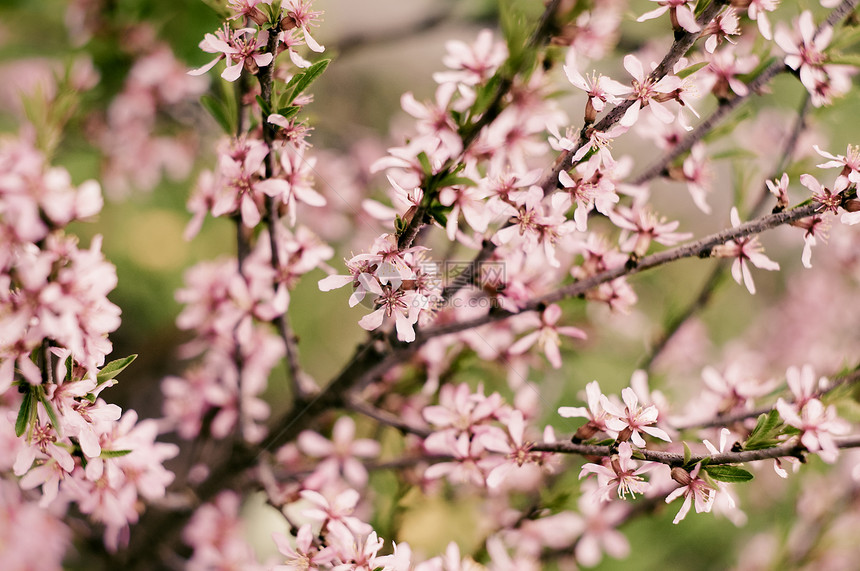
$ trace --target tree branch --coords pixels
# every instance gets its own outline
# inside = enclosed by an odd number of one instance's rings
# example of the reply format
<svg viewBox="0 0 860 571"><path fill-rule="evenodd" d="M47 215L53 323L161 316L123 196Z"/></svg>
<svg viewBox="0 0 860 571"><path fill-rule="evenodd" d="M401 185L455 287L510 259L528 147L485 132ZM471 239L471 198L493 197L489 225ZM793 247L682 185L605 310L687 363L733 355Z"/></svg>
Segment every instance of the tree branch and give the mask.
<svg viewBox="0 0 860 571"><path fill-rule="evenodd" d="M787 211L766 215L740 225L708 236L689 244L677 247L644 257L634 266L620 266L609 269L573 283L548 294L536 298L524 304L518 312L496 311L471 320L435 327L418 333L416 344L437 336L455 333L504 319L528 311L538 310L541 306L559 301L566 298L582 296L593 288L621 277L625 277L681 259L696 257L710 257L713 248L729 241L761 233L766 230L802 219L811 215L819 208L819 204L811 203Z"/></svg>
<svg viewBox="0 0 860 571"><path fill-rule="evenodd" d="M775 447L758 450L747 450L736 452L726 452L710 455L691 455L689 463L696 463L708 459L709 465L734 464L786 457L803 457L808 451L796 438L792 438L785 443ZM570 442L558 442L552 443L538 442L533 445L531 450L538 452L573 454L585 456L606 457L611 456L615 451L612 447L582 444L577 444ZM663 463L672 466L682 466L688 463L685 459L684 454L646 449L640 449L636 451L647 461ZM850 436L833 438L838 448L851 448L860 447L860 433Z"/></svg>

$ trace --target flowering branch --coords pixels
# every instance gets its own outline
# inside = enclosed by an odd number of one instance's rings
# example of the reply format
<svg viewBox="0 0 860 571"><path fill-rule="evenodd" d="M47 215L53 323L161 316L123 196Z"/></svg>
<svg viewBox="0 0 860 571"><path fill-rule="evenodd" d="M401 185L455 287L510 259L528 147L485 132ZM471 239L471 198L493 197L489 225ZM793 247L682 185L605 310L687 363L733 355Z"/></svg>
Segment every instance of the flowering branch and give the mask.
<svg viewBox="0 0 860 571"><path fill-rule="evenodd" d="M752 94L761 92L765 85L778 74L790 70L781 57L777 59L760 72L747 86L748 92L744 95L739 95L727 100L723 100L717 108L710 116L695 127L684 139L674 146L657 161L637 176L631 182L635 185L641 184L663 174L671 162L691 149L696 142L700 140L726 117L732 111L749 98ZM844 0L838 7L832 10L827 19L816 28L815 36L826 28L832 27L856 8L860 0Z"/></svg>
<svg viewBox="0 0 860 571"><path fill-rule="evenodd" d="M627 111L635 103L632 98L619 103L602 118L596 125L584 124L580 131L577 144L559 154L548 173L538 183L545 196L559 188L559 174L572 168L574 154L589 140L589 133L595 131L606 132L619 122ZM677 62L685 55L703 32L685 32L678 35L663 59L648 76L647 81L655 83L670 73ZM443 299L448 300L458 291L471 283L474 278L473 271L480 263L490 259L497 246L494 242L484 239L481 249L475 257L472 264L450 284L443 290ZM700 25L704 25L712 21L724 7L724 1L714 1L704 10L697 20Z"/></svg>
<svg viewBox="0 0 860 571"><path fill-rule="evenodd" d="M787 457L803 458L807 452L806 447L792 439L785 443L775 447L756 450L744 450L736 452L725 452L707 455L692 455L687 459L683 454L647 449L641 449L634 453L636 456L641 455L641 459L673 466L680 466L694 464L707 460L709 465L735 464ZM550 452L582 455L587 456L607 457L616 453L613 447L596 445L578 444L571 442L544 443L539 442L533 445L531 449L538 452ZM860 434L842 437L834 437L837 448L853 448L860 447Z"/></svg>
<svg viewBox="0 0 860 571"><path fill-rule="evenodd" d="M733 240L762 233L766 230L803 219L813 214L821 207L815 202L786 211L767 215L749 221L740 225L705 237L692 243L670 249L644 257L636 263L609 269L560 288L555 291L528 301L517 311L495 311L471 320L433 327L425 331L419 332L416 343L441 335L445 335L474 328L528 311L534 311L543 306L568 298L582 296L590 290L604 283L683 259L695 257L704 258L710 257L715 247Z"/></svg>
<svg viewBox="0 0 860 571"><path fill-rule="evenodd" d="M724 278L729 267L727 260L721 260L713 269L703 283L698 294L686 308L674 317L656 342L643 362L641 369L650 370L656 359L666 347L670 341L689 319L709 304L717 288ZM806 126L807 117L812 107L810 94L805 93L803 103L789 135L784 142L779 163L773 171L771 178L779 178L790 162L795 150L799 138ZM750 216L755 217L760 216L768 201L772 195L767 184L763 184L756 204L751 209Z"/></svg>
<svg viewBox="0 0 860 571"><path fill-rule="evenodd" d="M724 426L728 426L754 418L771 411L773 407L762 407L749 411L741 412L734 414L722 415L718 416L711 420L687 425L675 426L677 430L685 430L697 428L704 428ZM860 382L860 364L850 373L836 378L832 384L811 394L811 398L819 398L830 393L843 386L849 386L854 384ZM788 401L793 403L797 401L793 399Z"/></svg>

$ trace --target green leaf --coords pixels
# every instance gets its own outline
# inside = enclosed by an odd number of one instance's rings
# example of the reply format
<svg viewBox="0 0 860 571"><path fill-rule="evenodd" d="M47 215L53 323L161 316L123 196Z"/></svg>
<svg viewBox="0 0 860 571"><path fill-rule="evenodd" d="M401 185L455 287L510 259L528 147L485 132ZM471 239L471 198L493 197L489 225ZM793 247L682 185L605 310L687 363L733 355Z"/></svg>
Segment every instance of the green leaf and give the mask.
<svg viewBox="0 0 860 571"><path fill-rule="evenodd" d="M837 64L848 65L856 67L860 67L860 54L852 53L830 52L828 54L827 62L833 64Z"/></svg>
<svg viewBox="0 0 860 571"><path fill-rule="evenodd" d="M711 3L711 0L699 0L696 5L694 12L694 15L698 18Z"/></svg>
<svg viewBox="0 0 860 571"><path fill-rule="evenodd" d="M733 483L750 481L754 477L752 473L740 467L728 465L711 465L703 468L712 479L719 481Z"/></svg>
<svg viewBox="0 0 860 571"><path fill-rule="evenodd" d="M271 113L271 109L270 105L267 101L263 99L261 95L256 95L256 99L261 109L262 115L264 118L268 117Z"/></svg>
<svg viewBox="0 0 860 571"><path fill-rule="evenodd" d="M684 449L684 464L685 466L689 464L691 459L692 454L690 449L686 442L682 442Z"/></svg>
<svg viewBox="0 0 860 571"><path fill-rule="evenodd" d="M463 186L476 187L477 183L471 179L464 177L460 177L450 174L437 181L437 187L441 188L457 186Z"/></svg>
<svg viewBox="0 0 860 571"><path fill-rule="evenodd" d="M286 119L289 119L297 115L301 108L300 106L289 106L278 109L277 113L281 115Z"/></svg>
<svg viewBox="0 0 860 571"><path fill-rule="evenodd" d="M331 60L329 59L324 59L314 64L303 73L300 76L295 82L295 86L289 98L288 103L292 103L298 95L299 95L304 91L325 71ZM294 82L291 79L291 84Z"/></svg>
<svg viewBox="0 0 860 571"><path fill-rule="evenodd" d="M710 155L711 160L734 159L756 159L760 156L754 152L746 149L737 148L733 149L729 149Z"/></svg>
<svg viewBox="0 0 860 571"><path fill-rule="evenodd" d="M64 381L71 381L74 369L74 362L71 352L65 359L66 374Z"/></svg>
<svg viewBox="0 0 860 571"><path fill-rule="evenodd" d="M497 91L502 80L498 72L488 80L487 83L479 87L476 91L476 98L471 108L471 116L473 117L481 115L487 111L491 103L494 99Z"/></svg>
<svg viewBox="0 0 860 571"><path fill-rule="evenodd" d="M774 409L767 413L759 416L755 427L744 444L743 450L754 450L770 448L779 444L777 437L782 433L782 421L777 410Z"/></svg>
<svg viewBox="0 0 860 571"><path fill-rule="evenodd" d="M229 115L225 104L221 101L209 95L203 95L200 100L200 101L203 106L227 134L232 134L234 130L231 119Z"/></svg>
<svg viewBox="0 0 860 571"><path fill-rule="evenodd" d="M691 75L697 71L708 65L708 62L699 62L683 69L679 71L676 75L682 79L687 77Z"/></svg>
<svg viewBox="0 0 860 571"><path fill-rule="evenodd" d="M416 157L421 165L423 172L426 177L430 177L433 175L432 171L432 167L426 152L422 151Z"/></svg>
<svg viewBox="0 0 860 571"><path fill-rule="evenodd" d="M443 227L447 227L447 215L446 208L433 208L428 211L428 214L434 219Z"/></svg>
<svg viewBox="0 0 860 571"><path fill-rule="evenodd" d="M838 28L828 48L829 51L840 51L854 45L860 41L860 26L854 26L852 27L842 27Z"/></svg>
<svg viewBox="0 0 860 571"><path fill-rule="evenodd" d="M102 449L100 456L102 458L115 458L125 456L133 452L130 450L106 450Z"/></svg>
<svg viewBox="0 0 860 571"><path fill-rule="evenodd" d="M47 414L54 429L60 437L62 436L60 428L60 424L55 410L51 402L47 399L43 389L40 387L37 389L38 393L38 397Z"/></svg>
<svg viewBox="0 0 860 571"><path fill-rule="evenodd" d="M28 427L31 423L36 411L36 407L34 405L34 388L27 384L27 391L25 394L19 410L15 425L15 430L16 436L20 437L26 432Z"/></svg>
<svg viewBox="0 0 860 571"><path fill-rule="evenodd" d="M104 366L102 368L97 375L97 384L100 385L114 378L136 359L138 355L134 354L127 357L109 362Z"/></svg>

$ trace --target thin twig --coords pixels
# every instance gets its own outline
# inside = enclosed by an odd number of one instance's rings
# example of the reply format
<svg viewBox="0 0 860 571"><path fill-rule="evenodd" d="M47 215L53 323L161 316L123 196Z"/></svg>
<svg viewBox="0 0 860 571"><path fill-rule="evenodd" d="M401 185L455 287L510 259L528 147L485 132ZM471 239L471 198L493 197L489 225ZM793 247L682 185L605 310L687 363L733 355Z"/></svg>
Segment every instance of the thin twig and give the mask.
<svg viewBox="0 0 860 571"><path fill-rule="evenodd" d="M752 94L757 93L776 75L788 69L782 59L778 58L764 69L760 74L747 85L748 93L743 96L737 96L720 104L714 112L691 132L677 145L671 149L657 162L633 179L632 184L638 185L661 175L666 169L668 165L678 157L690 150L694 144L710 131L732 111L749 98ZM844 17L855 9L860 0L845 0L842 4L833 10L825 21L818 26L815 33L816 36L825 28L832 27Z"/></svg>
<svg viewBox="0 0 860 571"><path fill-rule="evenodd" d="M687 425L673 426L676 430L687 430L697 428L706 428L720 426L727 426L754 418L758 417L762 414L766 414L773 410L773 406L768 406L729 415L719 415L710 420ZM812 398L820 398L841 387L854 384L860 381L860 364L852 372L836 379L831 385L812 394ZM793 398L787 402L795 402Z"/></svg>
<svg viewBox="0 0 860 571"><path fill-rule="evenodd" d="M701 287L699 293L689 305L679 314L673 318L640 367L649 372L657 358L687 321L706 307L712 298L716 288L721 282L725 276L729 266L723 259L712 271ZM794 155L799 138L806 126L806 120L811 108L811 97L807 91L792 130L784 143L780 161L772 173L772 178L778 177L787 167ZM757 200L750 213L751 218L761 215L771 194L766 182L762 187Z"/></svg>
<svg viewBox="0 0 860 571"><path fill-rule="evenodd" d="M805 218L813 214L820 206L814 202L788 211L766 215L747 222L737 227L727 229L703 238L689 244L677 247L644 257L634 266L620 266L606 270L524 303L519 311L495 311L471 320L434 327L418 333L416 342L424 342L431 338L458 332L484 325L528 311L538 310L542 306L568 298L582 296L597 286L678 260L695 257L709 257L714 248L729 241L762 233L767 230Z"/></svg>
<svg viewBox="0 0 860 571"><path fill-rule="evenodd" d="M449 160L442 168L440 172L449 172L458 164L462 163L465 156L471 146L477 139L483 128L495 121L504 109L503 101L513 86L515 77L522 70L516 69L509 75L498 74L500 81L493 94L493 98L481 116L473 123L468 126L468 131L462 134L462 150L457 158ZM407 248L412 244L421 228L425 225L427 211L432 205L436 197L425 190L425 195L412 217L398 237L398 248L403 249ZM544 11L538 25L527 42L527 48L534 48L548 41L552 18L561 4L561 0L551 0Z"/></svg>
<svg viewBox="0 0 860 571"><path fill-rule="evenodd" d="M684 454L648 449L640 449L636 452L643 460L662 463L671 466L682 466L686 464L695 464L707 459L709 465L735 464L787 457L802 457L809 451L796 438L792 438L785 443L775 447L757 450L745 450L737 452L725 452L709 455L693 455L686 459ZM539 442L530 447L532 451L571 454L575 454L584 456L607 457L615 453L615 449L609 446L588 445L569 442ZM833 438L837 448L851 448L860 447L860 433L850 436Z"/></svg>
<svg viewBox="0 0 860 571"><path fill-rule="evenodd" d="M387 411L374 406L354 396L347 398L347 408L353 411L373 419L380 423L394 428L404 433L413 434L425 438L433 432L425 427L416 426L404 420L400 417Z"/></svg>
<svg viewBox="0 0 860 571"><path fill-rule="evenodd" d="M656 83L671 71L676 63L693 45L702 32L684 32L674 42L661 62L649 75L649 80ZM564 151L556 158L550 170L542 179L539 184L545 195L555 192L559 184L559 175L562 170L568 170L573 167L572 158L576 150L582 147L588 139L587 131L590 125L584 125L580 132L578 142L572 150ZM459 290L472 283L475 277L474 272L479 263L490 259L497 246L490 240L484 240L481 250L476 255L472 264L463 271L454 282L448 285L443 292L443 299L448 300ZM608 112L592 129L599 131L607 131L621 119L628 108L633 104L635 100L626 100ZM723 8L723 2L715 1L701 14L697 21L703 29Z"/></svg>
<svg viewBox="0 0 860 571"><path fill-rule="evenodd" d="M293 397L298 402L304 402L312 392L300 364L297 337L291 327L288 315L287 311L273 320L284 344L288 375L292 390ZM269 236L271 255L271 264L275 271L276 276L280 273L281 263L277 237L280 220L275 197L266 196L265 203L267 213L266 222ZM277 159L274 148L274 142L276 135L276 127L267 121L267 117L262 117L262 128L263 140L269 150L265 164L267 178L273 177L276 171ZM271 107L273 95L275 59L269 65L260 69L258 75L261 91L261 98ZM270 33L266 47L266 52L271 53L273 57L277 56L279 37L278 33ZM274 24L273 30L279 29L280 20Z"/></svg>

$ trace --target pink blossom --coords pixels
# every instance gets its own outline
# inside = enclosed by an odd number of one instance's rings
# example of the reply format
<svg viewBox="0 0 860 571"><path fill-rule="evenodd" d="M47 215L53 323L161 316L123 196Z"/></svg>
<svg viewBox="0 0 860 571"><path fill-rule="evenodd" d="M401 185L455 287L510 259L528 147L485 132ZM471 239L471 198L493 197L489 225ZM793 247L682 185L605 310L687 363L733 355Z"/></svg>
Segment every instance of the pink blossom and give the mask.
<svg viewBox="0 0 860 571"><path fill-rule="evenodd" d="M762 382L755 374L753 365L743 361L731 363L722 374L712 367L705 367L701 374L706 387L718 399L717 406L717 414L752 410L755 404L755 399L766 395L778 386L778 381L774 380Z"/></svg>
<svg viewBox="0 0 860 571"><path fill-rule="evenodd" d="M260 3L271 4L271 0L228 0L228 8L235 13L227 19L233 20L247 17L258 25L262 25L266 22L265 14L257 7Z"/></svg>
<svg viewBox="0 0 860 571"><path fill-rule="evenodd" d="M705 52L713 54L718 46L724 42L734 43L729 36L740 35L740 28L737 14L734 8L730 7L716 16L707 24L702 32L701 37L707 37L705 44Z"/></svg>
<svg viewBox="0 0 860 571"><path fill-rule="evenodd" d="M607 103L613 105L620 101L619 96L626 94L629 90L622 84L608 77L594 73L590 76L584 76L576 69L575 50L569 50L566 62L563 68L568 79L574 86L586 92L588 96L585 111L585 121L589 123L594 122L597 114L603 111Z"/></svg>
<svg viewBox="0 0 860 571"><path fill-rule="evenodd" d="M453 84L444 84L437 87L434 103L419 103L410 91L401 96L401 108L412 116L417 119L416 128L420 136L428 138L428 142L436 145L450 157L456 157L462 150L462 140L457 131L456 125L448 109L455 91Z"/></svg>
<svg viewBox="0 0 860 571"><path fill-rule="evenodd" d="M624 127L630 127L638 120L639 112L642 107L648 106L656 117L667 124L675 121L676 115L662 104L674 98L674 92L682 86L682 79L675 75L667 75L656 81L646 74L641 61L635 55L629 54L624 57L624 67L633 77L631 98L635 101L626 111L619 124Z"/></svg>
<svg viewBox="0 0 860 571"><path fill-rule="evenodd" d="M434 73L433 78L438 83L461 83L468 86L473 86L486 81L505 60L508 54L504 44L495 40L490 30L482 30L473 45L468 45L458 40L452 40L446 43L447 55L443 58L443 62L451 71Z"/></svg>
<svg viewBox="0 0 860 571"><path fill-rule="evenodd" d="M819 455L825 462L832 463L836 461L839 450L833 438L834 435L842 435L850 433L850 425L838 416L834 405L826 406L818 399L812 398L802 405L790 405L782 399L778 400L775 406L786 423L801 430L800 442L808 450Z"/></svg>
<svg viewBox="0 0 860 571"><path fill-rule="evenodd" d="M766 185L772 195L774 195L777 199L777 206L783 208L787 207L789 204L789 200L787 195L787 191L789 183L789 178L787 173L783 173L780 179L770 180L766 180Z"/></svg>
<svg viewBox="0 0 860 571"><path fill-rule="evenodd" d="M303 490L299 495L310 504L302 510L303 516L317 524L328 527L334 523L342 525L353 533L361 535L366 535L372 531L372 527L353 515L356 508L361 498L359 493L352 489L346 489L338 493L327 496L312 490Z"/></svg>
<svg viewBox="0 0 860 571"><path fill-rule="evenodd" d="M718 98L727 99L733 92L736 96L745 97L749 91L745 83L738 78L739 75L747 74L753 71L757 65L759 60L756 55L737 55L732 45L708 56L708 65L699 72L706 83L706 88L714 93Z"/></svg>
<svg viewBox="0 0 860 571"><path fill-rule="evenodd" d="M799 411L809 401L817 397L818 391L827 390L829 383L827 377L822 376L816 381L814 371L811 365L807 364L800 368L792 366L787 369L786 374L786 382L794 398L792 403Z"/></svg>
<svg viewBox="0 0 860 571"><path fill-rule="evenodd" d="M0 478L0 529L5 547L0 550L0 568L11 570L24 570L37 569L47 571L59 571L63 569L63 560L71 541L71 530L61 520L57 513L52 513L26 498L15 481Z"/></svg>
<svg viewBox="0 0 860 571"><path fill-rule="evenodd" d="M819 211L829 211L835 214L841 205L842 199L840 195L841 189L837 187L834 191L825 187L815 178L811 175L805 173L800 176L800 182L812 192L813 196L813 201L820 205Z"/></svg>
<svg viewBox="0 0 860 571"><path fill-rule="evenodd" d="M766 40L772 40L772 32L770 23L765 12L775 11L779 3L779 0L734 0L732 4L739 4L740 9L747 8L747 13L749 18L757 22L759 32Z"/></svg>
<svg viewBox="0 0 860 571"><path fill-rule="evenodd" d="M623 231L619 240L621 249L630 253L635 256L641 257L646 254L652 240L667 246L673 246L692 237L692 233L674 232L681 223L677 221L667 222L665 217L660 217L649 209L634 203L634 207L619 206L609 213L610 220Z"/></svg>
<svg viewBox="0 0 860 571"><path fill-rule="evenodd" d="M285 13L285 17L291 19L293 24L302 31L307 46L313 51L319 53L324 52L324 47L315 40L311 35L309 29L319 25L320 18L323 13L322 11L313 11L311 8L312 4L312 0L290 0L282 7Z"/></svg>
<svg viewBox="0 0 860 571"><path fill-rule="evenodd" d="M586 440L598 431L607 431L606 422L609 413L602 407L603 395L600 389L599 384L596 380L587 384L585 388L588 407L561 407L557 410L559 415L566 418L577 417L588 418L588 422L586 426L590 426L590 430L591 434L585 435L580 435L581 429L576 433L580 440Z"/></svg>
<svg viewBox="0 0 860 571"><path fill-rule="evenodd" d="M257 563L253 549L244 538L244 527L240 519L240 495L231 490L225 490L218 494L212 502L200 506L183 530L182 538L193 550L193 554L187 564L187 569L194 571L221 568L240 568L252 571L261 571L262 567Z"/></svg>
<svg viewBox="0 0 860 571"><path fill-rule="evenodd" d="M832 27L827 26L817 33L811 11L805 10L795 22L795 29L799 31L800 39L795 39L785 26L779 26L774 36L774 40L786 54L785 62L788 67L799 72L801 82L811 92L815 91L817 82L814 75L815 70L820 68L824 63L826 59L824 51L829 44L833 34Z"/></svg>
<svg viewBox="0 0 860 571"><path fill-rule="evenodd" d="M744 283L751 294L755 294L756 289L747 262L750 262L758 268L773 271L779 270L780 266L762 253L763 249L757 236L748 236L729 241L724 244L714 248L714 255L721 257L728 257L735 258L732 267L732 276L738 284ZM736 228L741 225L740 218L736 207L733 207L731 213L732 226Z"/></svg>
<svg viewBox="0 0 860 571"><path fill-rule="evenodd" d="M716 491L706 480L698 477L702 463L698 463L690 473L682 468L676 467L672 469L672 476L681 486L669 494L666 498L666 503L670 503L682 495L684 499L682 506L673 520L674 525L684 519L694 503L697 513L710 512L713 507Z"/></svg>
<svg viewBox="0 0 860 571"><path fill-rule="evenodd" d="M639 22L659 17L669 10L674 30L681 28L692 34L702 29L696 22L695 16L690 6L689 0L651 0L660 4L660 7L641 16L636 20Z"/></svg>
<svg viewBox="0 0 860 571"><path fill-rule="evenodd" d="M486 484L490 488L496 488L507 478L511 476L511 471L530 463L544 461L543 454L530 452L532 444L524 440L525 422L521 410L514 410L509 416L505 423L507 428L507 438L500 438L496 432L483 432L480 436L482 443L487 450L506 455L505 461L491 470L487 476Z"/></svg>
<svg viewBox="0 0 860 571"><path fill-rule="evenodd" d="M669 435L663 430L652 425L656 423L658 415L657 409L653 404L641 408L638 403L638 397L632 388L628 387L622 390L622 398L626 407L622 408L601 394L601 405L608 414L605 424L608 429L619 433L618 440L623 442L630 438L638 447L644 447L646 444L640 433L642 432L666 441L671 441Z"/></svg>
<svg viewBox="0 0 860 571"><path fill-rule="evenodd" d="M684 161L677 178L686 182L689 191L694 202L699 209L707 215L712 211L706 200L706 196L710 192L712 173L704 144L699 140L693 146L688 157Z"/></svg>
<svg viewBox="0 0 860 571"><path fill-rule="evenodd" d="M301 569L308 569L331 563L335 556L331 549L327 547L320 549L314 545L314 537L310 524L305 524L297 531L294 548L282 534L273 533L272 538L281 554L286 558L283 564L274 566L274 571L287 571Z"/></svg>
<svg viewBox="0 0 860 571"><path fill-rule="evenodd" d="M647 464L641 467L637 466L636 462L632 460L632 448L628 442L623 442L619 445L618 453L611 456L608 461L609 465L589 463L583 465L579 476L580 480L586 475L592 473L597 476L599 488L595 491L602 502L610 502L613 491L617 493L618 498L626 499L628 492L632 499L637 493L644 494L648 488L648 484L640 475L650 470L651 466Z"/></svg>
<svg viewBox="0 0 860 571"><path fill-rule="evenodd" d="M608 173L601 165L602 161L599 156L594 156L586 162L576 166L573 172L573 176L566 171L560 171L558 177L560 182L567 192L566 196L560 193L553 196L552 202L553 208L559 211L568 210L570 203L575 203L574 220L578 231L583 232L587 230L587 222L589 213L594 209L605 215L610 215L619 200L615 185Z"/></svg>
<svg viewBox="0 0 860 571"><path fill-rule="evenodd" d="M486 483L486 474L482 466L485 455L485 450L479 438L470 438L467 433L461 433L458 437L448 431L439 433L439 438L427 438L424 445L428 453L453 457L453 461L436 463L427 468L424 473L425 478L431 480L444 477L455 483L469 483L482 488Z"/></svg>
<svg viewBox="0 0 860 571"><path fill-rule="evenodd" d="M303 154L294 149L284 149L280 154L281 172L256 184L256 189L271 197L276 199L276 203L286 206L288 220L291 226L295 226L297 213L296 208L298 202L317 207L326 206L326 199L313 188L315 157L305 158Z"/></svg>
<svg viewBox="0 0 860 571"><path fill-rule="evenodd" d="M824 163L816 165L820 168L841 168L839 175L839 179L847 179L847 181L855 184L860 183L860 146L848 145L845 155L834 155L821 149L818 145L813 145L814 148L819 155L830 160ZM837 182L836 186L840 188L847 187L848 185L844 180L841 183Z"/></svg>
<svg viewBox="0 0 860 571"><path fill-rule="evenodd" d="M365 467L357 458L374 458L380 454L380 446L378 442L368 439L355 439L356 426L351 417L345 416L338 419L332 429L332 439L328 440L313 431L303 431L298 438L299 448L306 454L310 456L323 459L316 470L323 471L332 470L336 473L340 473L351 484L357 487L362 487L366 485L368 476Z"/></svg>
<svg viewBox="0 0 860 571"><path fill-rule="evenodd" d="M820 237L826 243L829 234L830 224L830 219L827 219L818 214L795 222L791 225L804 229L804 247L802 253L801 260L804 267L808 268L812 267L811 261L812 247L816 246Z"/></svg>
<svg viewBox="0 0 860 571"><path fill-rule="evenodd" d="M616 529L626 517L629 509L623 502L615 501L607 504L596 500L585 485L577 505L582 515L583 531L575 545L575 554L577 562L583 566L592 567L598 564L602 559L604 552L614 558L619 559L626 558L630 552L630 545L624 535Z"/></svg>
<svg viewBox="0 0 860 571"><path fill-rule="evenodd" d="M233 30L226 25L212 34L206 33L199 46L204 52L220 54L217 57L204 66L187 72L191 75L202 75L211 69L221 60L226 58L228 64L220 76L226 80L232 82L238 79L243 69L247 68L252 73L256 73L258 67L265 67L272 62L274 56L270 53L258 53L258 50L266 45L268 35L265 31L254 37L256 30L252 28L245 28Z"/></svg>
<svg viewBox="0 0 860 571"><path fill-rule="evenodd" d="M562 360L559 348L561 341L558 335L564 335L572 338L585 339L586 335L583 331L575 327L567 326L557 326L556 324L562 315L562 309L556 304L551 304L542 312L538 329L519 339L509 350L513 355L525 353L533 344L538 344L553 367L557 369L561 367Z"/></svg>

